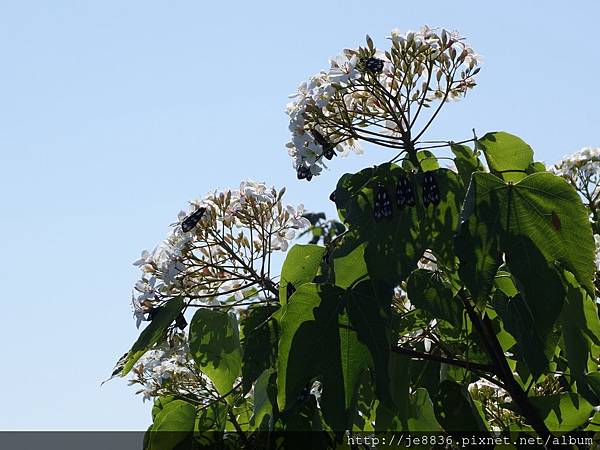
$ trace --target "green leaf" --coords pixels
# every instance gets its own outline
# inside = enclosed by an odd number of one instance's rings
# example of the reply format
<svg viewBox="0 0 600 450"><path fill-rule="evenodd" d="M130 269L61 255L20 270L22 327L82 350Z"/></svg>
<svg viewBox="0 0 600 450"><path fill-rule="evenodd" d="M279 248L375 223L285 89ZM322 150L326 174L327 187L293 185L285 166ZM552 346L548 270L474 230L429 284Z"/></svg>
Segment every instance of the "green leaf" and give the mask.
<svg viewBox="0 0 600 450"><path fill-rule="evenodd" d="M368 270L364 256L366 244L357 232L351 232L342 239L341 244L337 247L333 253L333 265L334 269L335 285L344 288L349 288L355 283L368 278Z"/></svg>
<svg viewBox="0 0 600 450"><path fill-rule="evenodd" d="M530 164L527 169L527 174L531 174L539 172L546 172L546 166L541 162L537 161Z"/></svg>
<svg viewBox="0 0 600 450"><path fill-rule="evenodd" d="M495 310L502 320L504 329L514 337L519 347L519 351L532 374L536 380L548 367L549 360L546 356L546 345L545 341L539 334L537 330L535 318L527 303L518 294L511 298L507 297L505 293L499 289L494 294L493 302Z"/></svg>
<svg viewBox="0 0 600 450"><path fill-rule="evenodd" d="M478 171L484 171L483 165L472 149L465 145L451 144L450 148L455 156L454 161L460 177L465 187L468 187L470 183L472 173Z"/></svg>
<svg viewBox="0 0 600 450"><path fill-rule="evenodd" d="M597 432L600 431L600 412L596 412L590 420L590 421L588 425L584 430L585 431L593 431Z"/></svg>
<svg viewBox="0 0 600 450"><path fill-rule="evenodd" d="M409 389L410 385L409 370L410 360L406 357L396 353L391 353L389 361L389 369L390 391L392 396L393 404L387 404L379 402L376 412L375 428L379 431L396 431L408 429L409 404Z"/></svg>
<svg viewBox="0 0 600 450"><path fill-rule="evenodd" d="M572 393L565 393L536 397L530 397L529 401L539 413L544 422L551 432L566 432L571 431L582 425L589 419L593 412L593 406L578 394Z"/></svg>
<svg viewBox="0 0 600 450"><path fill-rule="evenodd" d="M303 245L297 244L292 247L289 251L284 262L281 273L279 296L281 304L287 303L287 288L288 282L292 284L294 289L305 283L311 283L316 276L327 248L321 246L310 244Z"/></svg>
<svg viewBox="0 0 600 450"><path fill-rule="evenodd" d="M166 450L187 448L191 445L196 417L196 408L191 404L182 400L174 400L166 405L156 416L152 427L148 432L149 436L147 441L149 450Z"/></svg>
<svg viewBox="0 0 600 450"><path fill-rule="evenodd" d="M276 375L274 370L270 369L264 371L258 378L254 386L253 396L254 408L251 420L251 425L257 429L268 429L268 423L263 428L263 422L268 422L270 417L273 417L273 406L269 397L269 388L272 383L274 384Z"/></svg>
<svg viewBox="0 0 600 450"><path fill-rule="evenodd" d="M162 395L164 396L157 397L154 401L154 403L152 409L152 420L155 421L156 417L164 408L167 404L177 399L178 398L173 395Z"/></svg>
<svg viewBox="0 0 600 450"><path fill-rule="evenodd" d="M417 151L417 158L420 164L421 168L423 172L436 170L440 167L437 159L434 154L430 151L427 150Z"/></svg>
<svg viewBox="0 0 600 450"><path fill-rule="evenodd" d="M594 371L589 373L585 375L587 385L591 390L593 394L596 398L596 401L594 401L594 404L598 404L598 399L600 399L600 372Z"/></svg>
<svg viewBox="0 0 600 450"><path fill-rule="evenodd" d="M184 306L183 298L177 297L171 299L163 306L156 311L150 324L144 329L123 360L123 365L120 371L115 370L113 376L118 375L122 377L128 374L137 361L153 346L164 338L167 329L181 312Z"/></svg>
<svg viewBox="0 0 600 450"><path fill-rule="evenodd" d="M223 441L223 433L226 429L229 407L228 405L220 402L215 402L207 406L201 408L197 416L194 431L194 445L186 448L221 448Z"/></svg>
<svg viewBox="0 0 600 450"><path fill-rule="evenodd" d="M487 427L481 413L474 403L465 386L449 380L444 380L440 385L439 390L434 402L435 406L435 413L439 422L446 432L487 431Z"/></svg>
<svg viewBox="0 0 600 450"><path fill-rule="evenodd" d="M388 364L389 364L391 343L390 338L390 305L393 294L393 289L380 283L373 283L369 281L363 281L351 289L346 291L347 312L350 326L355 330L358 341L368 348L372 361L369 365L374 369L375 375L376 392L379 399L384 403L390 405L395 403L390 394L390 378Z"/></svg>
<svg viewBox="0 0 600 450"><path fill-rule="evenodd" d="M565 302L560 318L567 363L571 374L577 384L578 392L589 400L597 403L600 397L593 385L589 385L590 378L585 375L592 368L597 368L592 359L597 354L600 343L600 320L598 316L598 309L596 303L579 285L570 272L564 272L564 279L567 290Z"/></svg>
<svg viewBox="0 0 600 450"><path fill-rule="evenodd" d="M411 395L408 410L408 430L412 432L439 432L443 430L436 417L433 405L426 388L417 388Z"/></svg>
<svg viewBox="0 0 600 450"><path fill-rule="evenodd" d="M229 394L236 379L240 374L241 366L241 351L237 321L234 315L223 311L200 308L193 317L190 325L189 338L190 351L198 367L210 378L219 394L224 395ZM229 395L226 400L232 401Z"/></svg>
<svg viewBox="0 0 600 450"><path fill-rule="evenodd" d="M517 282L518 288L533 314L539 334L543 338L548 334L559 314L563 304L564 290L554 263L558 262L574 274L577 280L588 292L593 293L592 279L595 273L594 252L594 241L586 210L575 190L563 179L548 173L536 173L525 178L517 184L507 184L492 174L474 173L468 193L456 242L456 250L461 262L461 275L472 295L479 300L490 291L500 261L500 251L504 252L507 265Z"/></svg>
<svg viewBox="0 0 600 450"><path fill-rule="evenodd" d="M208 432L205 437L210 437L217 432L223 432L226 426L229 406L220 402L215 402L201 409L198 415L196 424L195 431L200 432Z"/></svg>
<svg viewBox="0 0 600 450"><path fill-rule="evenodd" d="M336 284L340 285L339 277L344 277L344 286L350 286L354 280L337 268L343 263L335 259L342 258L351 258L342 265L353 269L353 263L360 258L359 254L363 252L368 272L369 278L383 280L390 283L396 283L407 278L417 264L426 249L431 249L441 264L451 267L456 263L451 239L455 233L463 196L461 184L455 173L446 169L439 169L431 172L436 180L439 187L441 202L437 205L424 206L422 198L423 184L423 174L411 174L394 165L384 164L375 168L369 168L355 174L347 174L340 178L336 191L336 203L340 217L355 231L345 236L341 246L332 253L336 274ZM406 205L402 208L396 207L396 187L401 176L406 176L414 192L416 204L413 208ZM374 201L375 191L381 188L386 190L393 205L391 217L376 220L374 216ZM364 277L361 265L351 272Z"/></svg>
<svg viewBox="0 0 600 450"><path fill-rule="evenodd" d="M496 275L494 281L495 287L501 291L509 298L514 297L518 295L518 291L510 273L503 270L499 270Z"/></svg>
<svg viewBox="0 0 600 450"><path fill-rule="evenodd" d="M518 137L505 132L493 132L487 134L477 141L477 145L483 152L486 158L488 166L491 172L499 176L508 182L517 182L526 177L526 171L533 162L533 151L531 147Z"/></svg>
<svg viewBox="0 0 600 450"><path fill-rule="evenodd" d="M323 393L321 399L321 407L327 423L335 430L344 430L349 425L351 404L355 394L361 372L372 363L369 347L385 341L377 336L386 330L376 330L372 325L380 327L380 323L368 324L372 315L369 311L363 321L353 325L357 327L356 332L350 325L345 309L349 302L350 316L355 318L357 312L361 312L364 292L359 290L350 294L337 286L305 284L298 288L285 307L281 316L281 334L277 367L278 381L278 408L283 411L290 409L296 401L300 392L316 378L320 378L323 384ZM385 349L378 349L376 355L377 360ZM359 340L364 338L365 344ZM377 333L366 337L370 333Z"/></svg>
<svg viewBox="0 0 600 450"><path fill-rule="evenodd" d="M242 334L241 345L243 350L242 365L242 385L244 394L249 392L255 380L266 370L275 366L277 354L277 347L279 336L278 324L272 316L274 312L279 308L275 306L258 306L249 309L241 319L241 326Z"/></svg>
<svg viewBox="0 0 600 450"><path fill-rule="evenodd" d="M463 306L461 302L455 299L450 288L441 278L439 273L423 269L416 269L410 276L407 281L407 289L408 297L413 305L426 311L435 317L446 321L458 328L462 327Z"/></svg>

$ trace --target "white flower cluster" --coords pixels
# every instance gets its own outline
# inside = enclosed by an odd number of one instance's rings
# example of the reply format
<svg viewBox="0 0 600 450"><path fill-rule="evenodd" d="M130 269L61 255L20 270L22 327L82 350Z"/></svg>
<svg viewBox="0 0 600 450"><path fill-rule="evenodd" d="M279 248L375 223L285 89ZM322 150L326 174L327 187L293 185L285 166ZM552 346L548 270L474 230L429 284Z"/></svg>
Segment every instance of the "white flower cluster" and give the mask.
<svg viewBox="0 0 600 450"><path fill-rule="evenodd" d="M548 169L551 172L566 179L575 180L581 177L590 176L600 174L600 147L585 147L580 150L564 157L555 166Z"/></svg>
<svg viewBox="0 0 600 450"><path fill-rule="evenodd" d="M292 137L287 146L289 154L293 157L298 178L309 180L325 167L323 159L331 159L338 151L345 155L350 151L361 152L358 141L363 140L394 148L404 148L410 136L410 131L423 107L428 108L433 101L445 101L462 97L467 90L475 86L474 76L478 71L479 57L458 33L424 27L418 32L409 32L403 35L396 30L392 31L390 51L382 52L375 48L371 39L367 36L367 48L345 49L342 54L331 59L329 69L312 76L308 81L301 84L297 93L293 95L294 101L287 106Z"/></svg>
<svg viewBox="0 0 600 450"><path fill-rule="evenodd" d="M132 302L137 323L150 318L153 310L172 297L183 296L189 306L198 302L218 305L221 301L242 300L251 293L256 296L266 287L273 291L273 286L265 286L270 280L270 255L275 251L286 251L297 230L309 227L310 223L303 215L303 205L296 207L282 204L282 199L285 189L278 191L259 182L243 181L238 189L211 192L200 200L191 202L191 214L197 213L198 221L186 233L181 226L191 215L182 211L167 238L151 251L143 251L140 259L133 263L142 270L142 277L136 284Z"/></svg>
<svg viewBox="0 0 600 450"><path fill-rule="evenodd" d="M548 171L564 178L589 202L595 202L598 198L600 191L598 187L600 180L600 147L585 147L579 151L564 157L553 167L549 168Z"/></svg>
<svg viewBox="0 0 600 450"><path fill-rule="evenodd" d="M174 393L187 387L199 389L198 376L192 369L194 365L185 358L190 350L184 333L176 333L169 343L165 343L159 347L144 354L132 369L132 377L128 384L139 384L143 386L136 394L143 394L143 399L146 400L167 393ZM190 391L185 390L182 394L186 394Z"/></svg>

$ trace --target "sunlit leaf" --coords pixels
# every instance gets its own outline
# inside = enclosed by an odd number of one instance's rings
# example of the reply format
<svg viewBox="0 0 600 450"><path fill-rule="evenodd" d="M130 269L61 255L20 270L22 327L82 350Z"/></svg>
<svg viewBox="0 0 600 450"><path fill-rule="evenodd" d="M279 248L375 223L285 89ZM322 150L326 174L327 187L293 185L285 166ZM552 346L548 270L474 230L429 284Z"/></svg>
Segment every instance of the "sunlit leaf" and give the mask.
<svg viewBox="0 0 600 450"><path fill-rule="evenodd" d="M505 132L492 132L485 135L477 141L477 146L481 149L485 156L491 172L499 176L508 182L518 182L527 175L526 171L533 162L533 151L531 147L518 137Z"/></svg>

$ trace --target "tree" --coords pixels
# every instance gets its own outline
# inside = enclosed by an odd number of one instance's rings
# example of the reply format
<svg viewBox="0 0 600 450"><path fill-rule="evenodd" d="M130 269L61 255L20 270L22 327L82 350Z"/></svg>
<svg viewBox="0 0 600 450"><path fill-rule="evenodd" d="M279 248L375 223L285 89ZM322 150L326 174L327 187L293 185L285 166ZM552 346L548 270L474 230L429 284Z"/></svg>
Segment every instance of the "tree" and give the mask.
<svg viewBox="0 0 600 450"><path fill-rule="evenodd" d="M566 159L549 171L533 158L533 149L521 139L506 132L492 132L459 141L424 141L423 136L448 100L460 100L475 84L480 59L459 34L425 27L420 32L392 33L390 50L380 52L367 35L366 46L344 52L331 61L331 67L302 84L288 110L292 140L287 146L298 178L310 181L337 155L361 150L361 142L388 149L393 155L378 166L342 176L330 198L335 202L341 222L283 204L283 192L260 183L243 182L238 190L218 192L191 204L191 213L181 213L169 237L152 252L145 252L136 264L143 270L133 301L137 323L150 322L114 370L114 377L132 373L145 398L154 398L153 421L146 443L148 448L175 448L183 443L209 443L224 437L242 446L287 446L281 431L321 430L312 446L330 448L344 431L521 431L547 439L555 432L596 429L593 405L600 405L600 324L596 302L597 269L596 260L598 157L594 149ZM288 251L279 277L272 275L271 256L275 251ZM287 245L301 229L313 236L309 244ZM455 167L441 167L443 160L451 159Z"/></svg>

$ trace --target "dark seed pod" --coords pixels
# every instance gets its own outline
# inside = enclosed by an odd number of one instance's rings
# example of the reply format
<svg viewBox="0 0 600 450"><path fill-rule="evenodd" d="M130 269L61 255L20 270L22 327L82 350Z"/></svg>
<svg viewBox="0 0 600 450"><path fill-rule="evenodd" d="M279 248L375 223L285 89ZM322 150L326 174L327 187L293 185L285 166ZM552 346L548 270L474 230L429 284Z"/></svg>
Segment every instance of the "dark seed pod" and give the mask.
<svg viewBox="0 0 600 450"><path fill-rule="evenodd" d="M392 213L392 206L390 197L388 193L383 184L379 183L376 188L375 192L374 211L374 216L375 220L379 220L384 217L391 217Z"/></svg>
<svg viewBox="0 0 600 450"><path fill-rule="evenodd" d="M560 219L558 215L555 211L552 211L551 216L552 225L556 231L560 231L561 229L561 223Z"/></svg>
<svg viewBox="0 0 600 450"><path fill-rule="evenodd" d="M293 284L289 282L288 282L286 286L286 295L288 302L289 300L289 298L294 294L296 290Z"/></svg>
<svg viewBox="0 0 600 450"><path fill-rule="evenodd" d="M384 61L380 59L372 57L369 57L365 62L365 67L369 72L376 73L382 73L384 65Z"/></svg>
<svg viewBox="0 0 600 450"><path fill-rule="evenodd" d="M184 330L187 325L187 322L182 312L176 317L175 322L175 324L180 330Z"/></svg>
<svg viewBox="0 0 600 450"><path fill-rule="evenodd" d="M330 194L329 198L331 201L335 203L336 199L336 192L335 190Z"/></svg>
<svg viewBox="0 0 600 450"><path fill-rule="evenodd" d="M323 150L323 155L326 159L330 160L338 154L334 151L335 144L328 142L326 138L316 129L312 129L311 131L317 143L322 146Z"/></svg>
<svg viewBox="0 0 600 450"><path fill-rule="evenodd" d="M307 400L310 396L310 385L306 385L298 395L297 397L297 401L299 402L303 402Z"/></svg>
<svg viewBox="0 0 600 450"><path fill-rule="evenodd" d="M185 218L181 223L182 231L187 232L191 231L197 224L200 220L204 214L207 208L201 207Z"/></svg>
<svg viewBox="0 0 600 450"><path fill-rule="evenodd" d="M396 203L399 208L403 208L405 205L410 207L415 206L416 203L413 189L408 178L405 174L402 174L397 184L396 191Z"/></svg>
<svg viewBox="0 0 600 450"><path fill-rule="evenodd" d="M429 207L429 204L438 205L440 201L440 193L438 184L433 172L425 172L423 180L423 202L425 207Z"/></svg>
<svg viewBox="0 0 600 450"><path fill-rule="evenodd" d="M336 153L333 145L331 143L328 147L324 147L323 155L327 160L331 160L333 157L337 155L337 153Z"/></svg>
<svg viewBox="0 0 600 450"><path fill-rule="evenodd" d="M311 180L313 176L309 168L303 165L297 168L297 178L301 180L302 179L306 179L307 181Z"/></svg>

